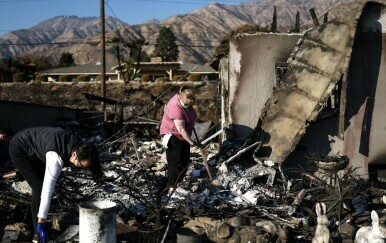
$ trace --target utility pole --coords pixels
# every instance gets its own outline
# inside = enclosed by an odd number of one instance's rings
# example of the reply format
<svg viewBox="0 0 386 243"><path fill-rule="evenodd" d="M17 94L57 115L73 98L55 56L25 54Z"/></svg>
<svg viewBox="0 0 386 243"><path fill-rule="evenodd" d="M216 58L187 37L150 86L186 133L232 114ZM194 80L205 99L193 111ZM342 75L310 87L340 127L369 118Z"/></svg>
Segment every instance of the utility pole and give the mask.
<svg viewBox="0 0 386 243"><path fill-rule="evenodd" d="M101 79L101 94L102 98L106 98L106 85L105 80L106 66L106 62L105 43L105 13L104 0L100 0L100 14L101 30L101 34L102 54L102 60ZM104 120L106 123L107 119L106 106L105 102L102 101L101 106L102 104L102 111L104 114Z"/></svg>
<svg viewBox="0 0 386 243"><path fill-rule="evenodd" d="M276 33L277 31L277 13L276 6L274 6L273 19L272 18L271 30L269 31Z"/></svg>
<svg viewBox="0 0 386 243"><path fill-rule="evenodd" d="M315 28L316 27L319 26L319 22L315 12L314 8L312 8L309 10L314 23Z"/></svg>

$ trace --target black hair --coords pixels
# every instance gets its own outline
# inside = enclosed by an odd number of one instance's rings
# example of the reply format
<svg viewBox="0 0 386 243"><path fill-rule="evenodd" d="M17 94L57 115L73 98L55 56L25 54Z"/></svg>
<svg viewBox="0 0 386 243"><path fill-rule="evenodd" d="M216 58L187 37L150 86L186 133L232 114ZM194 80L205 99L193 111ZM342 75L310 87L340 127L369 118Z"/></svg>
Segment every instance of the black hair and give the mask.
<svg viewBox="0 0 386 243"><path fill-rule="evenodd" d="M90 162L90 166L88 169L92 172L94 179L99 180L101 180L103 175L102 168L99 157L99 153L95 146L91 144L87 143L83 143L74 150L77 152L78 160L80 161L85 160L89 160Z"/></svg>

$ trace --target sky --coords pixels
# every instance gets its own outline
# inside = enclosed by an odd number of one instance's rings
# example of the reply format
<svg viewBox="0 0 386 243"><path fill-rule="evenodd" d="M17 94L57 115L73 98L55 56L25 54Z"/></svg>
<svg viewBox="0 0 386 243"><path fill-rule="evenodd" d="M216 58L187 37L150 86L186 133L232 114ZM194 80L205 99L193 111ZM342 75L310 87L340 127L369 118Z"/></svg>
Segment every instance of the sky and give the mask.
<svg viewBox="0 0 386 243"><path fill-rule="evenodd" d="M8 32L20 29L27 29L45 20L58 16L70 16L75 15L79 17L100 17L100 0L0 0L0 37ZM215 2L230 5L236 5L243 2L251 2L255 0L244 1L246 0L223 0L219 1L203 0L105 0L105 15L115 17L126 23L131 25L143 23L151 19L157 19L161 20L179 14L186 14Z"/></svg>

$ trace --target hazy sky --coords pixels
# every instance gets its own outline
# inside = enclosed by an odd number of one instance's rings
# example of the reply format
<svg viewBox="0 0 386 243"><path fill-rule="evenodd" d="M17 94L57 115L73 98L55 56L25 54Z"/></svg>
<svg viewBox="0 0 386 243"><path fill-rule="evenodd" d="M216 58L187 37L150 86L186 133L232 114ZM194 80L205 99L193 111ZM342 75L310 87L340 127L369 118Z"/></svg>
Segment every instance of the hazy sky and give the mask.
<svg viewBox="0 0 386 243"><path fill-rule="evenodd" d="M29 28L47 19L58 16L67 15L75 15L79 17L100 17L100 0L0 0L0 36L10 31ZM190 13L195 10L203 7L211 3L216 2L231 5L235 5L244 2L253 2L254 0L245 1L239 0L223 0L219 1L203 0L105 0L105 14L119 19L129 24L140 24L153 18L161 20L174 15Z"/></svg>

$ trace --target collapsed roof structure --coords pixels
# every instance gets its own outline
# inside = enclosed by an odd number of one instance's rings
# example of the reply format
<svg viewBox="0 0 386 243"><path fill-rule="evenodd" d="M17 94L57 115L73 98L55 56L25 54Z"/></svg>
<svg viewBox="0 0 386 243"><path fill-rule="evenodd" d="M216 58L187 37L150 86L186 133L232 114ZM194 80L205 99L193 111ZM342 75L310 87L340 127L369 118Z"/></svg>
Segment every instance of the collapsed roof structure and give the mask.
<svg viewBox="0 0 386 243"><path fill-rule="evenodd" d="M229 57L220 63L223 97L222 126L230 128L236 138L248 137L255 131L259 132L258 138L263 145L255 151L255 155L285 166L299 166L307 160L306 156L310 154L336 154L348 156L351 165L358 168L358 173L365 178L368 176L368 165L378 163L386 159L386 153L383 143L386 131L382 121L385 117L384 95L386 87L385 40L386 13L384 1L362 3L353 11L345 15L308 30L303 35L266 33L251 34L240 34L231 39Z"/></svg>

